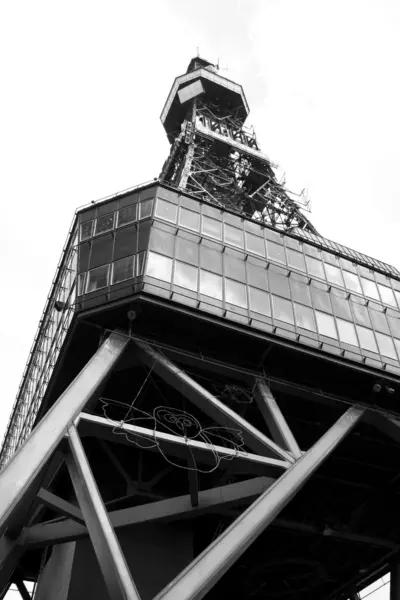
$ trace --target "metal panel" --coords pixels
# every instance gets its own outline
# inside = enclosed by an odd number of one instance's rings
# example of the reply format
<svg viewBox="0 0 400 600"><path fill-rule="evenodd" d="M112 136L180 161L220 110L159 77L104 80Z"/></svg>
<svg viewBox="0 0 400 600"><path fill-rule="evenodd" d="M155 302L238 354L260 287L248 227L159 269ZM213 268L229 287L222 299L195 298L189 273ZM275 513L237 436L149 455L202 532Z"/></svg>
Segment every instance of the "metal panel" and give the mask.
<svg viewBox="0 0 400 600"><path fill-rule="evenodd" d="M182 88L178 92L178 96L181 104L182 104L198 96L203 93L204 93L204 89L202 84L200 80L198 80Z"/></svg>

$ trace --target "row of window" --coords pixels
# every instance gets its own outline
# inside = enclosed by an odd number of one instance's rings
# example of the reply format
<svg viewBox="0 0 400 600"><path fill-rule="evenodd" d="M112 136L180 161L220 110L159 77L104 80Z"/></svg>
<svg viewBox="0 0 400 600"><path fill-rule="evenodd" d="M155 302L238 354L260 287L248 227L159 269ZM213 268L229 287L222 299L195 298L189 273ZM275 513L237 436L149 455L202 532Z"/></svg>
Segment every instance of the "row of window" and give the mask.
<svg viewBox="0 0 400 600"><path fill-rule="evenodd" d="M92 237L92 236L101 234L111 230L117 227L121 227L124 225L148 218L152 215L153 207L153 199L147 199L138 203L134 203L115 212L111 212L92 220L87 221L81 224L80 229L80 241L83 241Z"/></svg>
<svg viewBox="0 0 400 600"><path fill-rule="evenodd" d="M384 333L370 329L362 325L349 322L346 318L353 319L350 312L344 311L343 318L323 312L325 305L319 305L314 302L314 310L310 307L240 282L194 266L153 252L149 252L146 270L146 275L210 297L214 299L235 305L279 320L338 340L345 343L363 348L372 352L378 353L378 344L381 354L397 360L397 355L392 338ZM304 290L300 290L298 297L300 302L304 301ZM399 345L400 352L400 340L395 340Z"/></svg>
<svg viewBox="0 0 400 600"><path fill-rule="evenodd" d="M145 255L145 251L135 255L131 255L116 261L95 268L79 275L78 284L78 295L87 294L106 287L111 284L113 285L143 274L143 270Z"/></svg>

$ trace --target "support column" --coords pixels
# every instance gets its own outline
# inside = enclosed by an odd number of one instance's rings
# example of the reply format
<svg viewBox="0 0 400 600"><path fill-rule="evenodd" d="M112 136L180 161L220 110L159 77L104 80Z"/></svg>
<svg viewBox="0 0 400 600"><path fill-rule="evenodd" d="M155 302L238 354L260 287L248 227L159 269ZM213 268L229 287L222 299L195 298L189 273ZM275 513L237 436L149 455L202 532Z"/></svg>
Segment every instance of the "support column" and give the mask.
<svg viewBox="0 0 400 600"><path fill-rule="evenodd" d="M400 557L396 557L391 566L390 579L390 600L400 600Z"/></svg>

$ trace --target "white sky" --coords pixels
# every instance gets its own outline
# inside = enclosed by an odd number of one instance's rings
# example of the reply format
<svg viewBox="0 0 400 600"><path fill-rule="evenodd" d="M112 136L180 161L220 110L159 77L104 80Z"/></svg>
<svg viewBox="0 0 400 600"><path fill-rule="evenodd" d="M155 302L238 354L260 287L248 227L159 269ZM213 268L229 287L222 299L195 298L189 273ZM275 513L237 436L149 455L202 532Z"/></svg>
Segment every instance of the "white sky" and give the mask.
<svg viewBox="0 0 400 600"><path fill-rule="evenodd" d="M0 411L1 439L74 210L80 205L157 177L170 148L158 118L174 77L184 72L198 45L202 56L229 69L220 71L243 85L252 111L248 123L254 125L263 150L286 171L288 185L297 189L308 188L313 204L312 221L321 234L399 267L398 244L400 216L398 178L400 163L400 80L398 75L400 50L400 4L395 0L216 0L112 1L72 0L66 2L17 0L0 3L1 92L0 97L0 180L3 226L0 249L3 265L0 332L1 338L2 389ZM388 597L386 592L370 598L378 600Z"/></svg>

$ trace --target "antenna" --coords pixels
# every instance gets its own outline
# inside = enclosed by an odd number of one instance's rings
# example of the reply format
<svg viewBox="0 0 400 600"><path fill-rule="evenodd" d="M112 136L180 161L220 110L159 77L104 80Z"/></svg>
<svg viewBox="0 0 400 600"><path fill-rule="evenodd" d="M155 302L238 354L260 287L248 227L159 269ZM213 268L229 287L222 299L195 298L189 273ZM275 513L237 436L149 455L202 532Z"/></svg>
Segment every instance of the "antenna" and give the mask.
<svg viewBox="0 0 400 600"><path fill-rule="evenodd" d="M199 52L199 46L196 47L197 53L197 57L198 59L200 55Z"/></svg>

